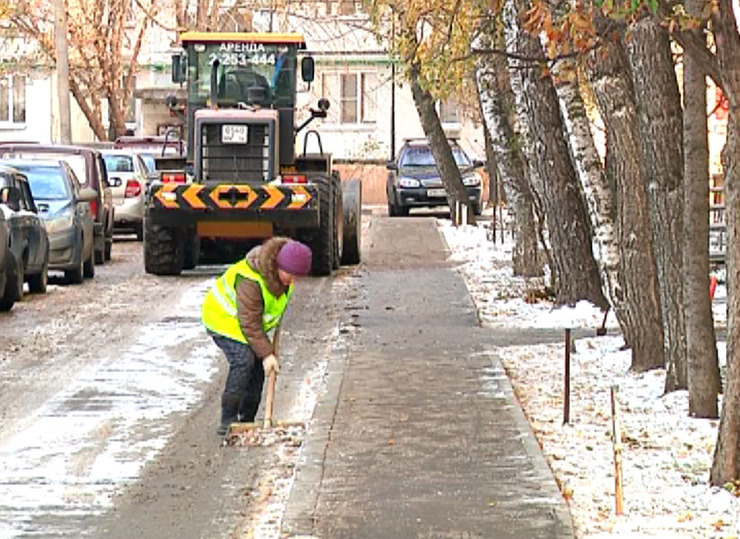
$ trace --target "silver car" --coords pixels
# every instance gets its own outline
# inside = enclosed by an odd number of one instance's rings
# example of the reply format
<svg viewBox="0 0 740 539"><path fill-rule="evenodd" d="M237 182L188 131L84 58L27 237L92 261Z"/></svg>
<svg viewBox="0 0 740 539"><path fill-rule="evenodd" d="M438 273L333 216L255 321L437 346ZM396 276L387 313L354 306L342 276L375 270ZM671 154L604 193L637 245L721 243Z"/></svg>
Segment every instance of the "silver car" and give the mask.
<svg viewBox="0 0 740 539"><path fill-rule="evenodd" d="M81 283L84 277L92 278L95 274L94 241L94 220L89 203L97 198L97 192L91 188L82 188L70 165L64 161L23 161L5 160L1 163L10 165L22 173L28 180L39 215L44 221L49 241L49 269L63 271L67 282L75 284Z"/></svg>
<svg viewBox="0 0 740 539"><path fill-rule="evenodd" d="M147 181L147 171L141 159L131 150L103 150L102 154L107 169L108 181L112 191L115 209L114 218L114 229L123 230L133 231L140 242L143 238L144 200Z"/></svg>

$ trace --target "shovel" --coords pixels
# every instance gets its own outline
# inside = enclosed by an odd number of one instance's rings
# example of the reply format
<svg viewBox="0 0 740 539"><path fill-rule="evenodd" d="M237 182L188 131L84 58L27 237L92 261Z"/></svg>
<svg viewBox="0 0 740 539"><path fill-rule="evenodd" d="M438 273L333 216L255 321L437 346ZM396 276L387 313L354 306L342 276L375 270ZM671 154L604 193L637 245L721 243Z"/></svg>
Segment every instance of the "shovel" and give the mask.
<svg viewBox="0 0 740 539"><path fill-rule="evenodd" d="M235 422L230 425L224 441L224 445L233 445L240 441L245 445L265 445L268 438L272 441L278 441L287 437L292 439L296 434L301 433L305 430L305 423L296 421L280 421L273 423L273 417L274 397L277 374L272 371L268 378L265 406L265 413L263 422Z"/></svg>

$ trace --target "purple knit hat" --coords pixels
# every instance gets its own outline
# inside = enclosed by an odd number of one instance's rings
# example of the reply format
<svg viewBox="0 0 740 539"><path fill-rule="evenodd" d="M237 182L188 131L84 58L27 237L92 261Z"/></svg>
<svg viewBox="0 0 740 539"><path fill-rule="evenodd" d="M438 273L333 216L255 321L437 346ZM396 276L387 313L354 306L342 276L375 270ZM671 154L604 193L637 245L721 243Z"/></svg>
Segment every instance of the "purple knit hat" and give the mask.
<svg viewBox="0 0 740 539"><path fill-rule="evenodd" d="M310 248L304 244L294 240L290 240L284 245L280 249L277 256L277 264L278 268L293 275L302 276L306 275L311 271L312 255Z"/></svg>

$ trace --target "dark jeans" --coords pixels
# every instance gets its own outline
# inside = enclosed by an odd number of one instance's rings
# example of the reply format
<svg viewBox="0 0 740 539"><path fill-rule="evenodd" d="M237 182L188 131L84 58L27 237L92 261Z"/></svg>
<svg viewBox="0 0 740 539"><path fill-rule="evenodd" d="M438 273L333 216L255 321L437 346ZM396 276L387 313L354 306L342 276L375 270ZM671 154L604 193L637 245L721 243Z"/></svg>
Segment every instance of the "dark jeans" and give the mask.
<svg viewBox="0 0 740 539"><path fill-rule="evenodd" d="M210 333L215 343L224 353L229 364L229 369L223 395L223 399L238 399L239 405L239 420L246 422L253 421L260 403L265 376L262 361L258 360L250 346L220 335Z"/></svg>

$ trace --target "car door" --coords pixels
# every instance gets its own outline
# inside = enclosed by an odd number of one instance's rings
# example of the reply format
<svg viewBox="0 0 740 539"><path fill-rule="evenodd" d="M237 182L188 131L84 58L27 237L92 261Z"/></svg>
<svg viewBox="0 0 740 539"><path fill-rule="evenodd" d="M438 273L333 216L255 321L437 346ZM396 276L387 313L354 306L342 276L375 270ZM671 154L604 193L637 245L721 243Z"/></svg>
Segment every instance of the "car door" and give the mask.
<svg viewBox="0 0 740 539"><path fill-rule="evenodd" d="M65 176L70 186L73 198L76 227L80 229L84 238L83 255L83 260L85 260L89 254L94 248L94 218L92 214L89 202L80 200L80 194L81 186L74 176L70 174L65 169Z"/></svg>
<svg viewBox="0 0 740 539"><path fill-rule="evenodd" d="M17 179L21 194L22 207L28 212L29 222L29 266L35 270L40 270L46 265L48 258L49 244L48 237L44 223L39 215L28 183L23 176Z"/></svg>

